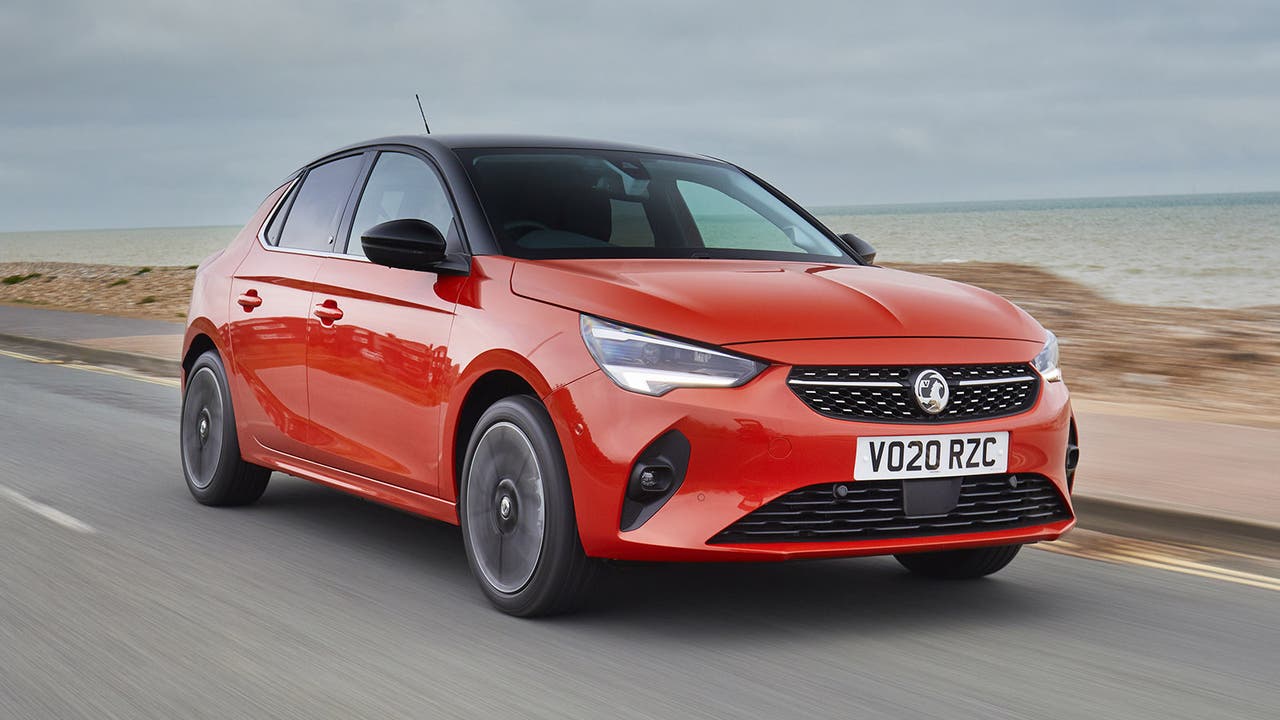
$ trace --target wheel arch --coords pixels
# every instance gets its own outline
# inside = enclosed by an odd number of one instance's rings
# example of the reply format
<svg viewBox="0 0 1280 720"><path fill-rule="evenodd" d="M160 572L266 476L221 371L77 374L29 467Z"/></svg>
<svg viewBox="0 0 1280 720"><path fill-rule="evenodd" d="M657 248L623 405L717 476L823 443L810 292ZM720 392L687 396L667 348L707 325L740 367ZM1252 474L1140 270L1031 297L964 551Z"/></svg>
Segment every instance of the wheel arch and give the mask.
<svg viewBox="0 0 1280 720"><path fill-rule="evenodd" d="M549 381L544 373L522 354L505 348L491 349L474 357L462 372L450 396L441 442L442 456L440 494L447 500L456 501L466 449L471 433L484 410L502 398L517 395L530 395L546 405L545 400L557 387L564 384L565 380Z"/></svg>
<svg viewBox="0 0 1280 720"><path fill-rule="evenodd" d="M202 333L198 333L192 338L187 351L184 356L181 364L185 375L189 374L192 367L196 359L201 355L210 350L217 351L217 346L209 336Z"/></svg>
<svg viewBox="0 0 1280 720"><path fill-rule="evenodd" d="M212 322L202 317L193 319L188 326L184 339L181 363L182 373L182 379L184 383L196 359L206 351L215 350L225 363L227 359L218 341L220 336Z"/></svg>
<svg viewBox="0 0 1280 720"><path fill-rule="evenodd" d="M446 445L448 455L447 466L454 500L458 498L463 463L472 432L485 410L503 398L520 395L528 395L540 399L546 393L538 393L533 383L521 373L508 368L494 368L482 372L467 388L458 407Z"/></svg>

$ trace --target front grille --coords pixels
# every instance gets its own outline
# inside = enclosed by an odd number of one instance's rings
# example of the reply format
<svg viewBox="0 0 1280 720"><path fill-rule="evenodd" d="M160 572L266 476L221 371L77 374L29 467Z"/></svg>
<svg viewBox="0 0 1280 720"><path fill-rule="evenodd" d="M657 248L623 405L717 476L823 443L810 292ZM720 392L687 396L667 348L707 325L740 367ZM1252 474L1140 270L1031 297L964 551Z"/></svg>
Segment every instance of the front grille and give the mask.
<svg viewBox="0 0 1280 720"><path fill-rule="evenodd" d="M1039 375L1028 364L997 364L924 367L892 366L844 366L794 367L788 375L788 384L794 393L811 408L828 417L860 421L904 423L944 423L1001 417L1025 411L1034 405L1039 389ZM927 369L937 370L946 380L950 397L944 410L936 414L926 413L917 402L911 384L917 373Z"/></svg>
<svg viewBox="0 0 1280 720"><path fill-rule="evenodd" d="M1027 475L997 475L963 478L957 506L947 514L921 517L907 517L903 505L903 481L868 481L808 486L788 493L747 515L712 538L711 544L738 543L860 540L971 533L1034 526L1067 519L1072 517L1062 497L1052 482L1043 476ZM840 498L836 493L837 487L844 487L848 494Z"/></svg>

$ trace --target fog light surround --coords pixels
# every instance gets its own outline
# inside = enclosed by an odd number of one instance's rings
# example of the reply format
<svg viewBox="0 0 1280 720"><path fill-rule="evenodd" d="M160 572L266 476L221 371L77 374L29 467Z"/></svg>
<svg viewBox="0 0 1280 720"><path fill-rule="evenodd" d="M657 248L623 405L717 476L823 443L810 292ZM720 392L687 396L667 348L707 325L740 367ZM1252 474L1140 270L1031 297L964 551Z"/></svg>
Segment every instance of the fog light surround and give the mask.
<svg viewBox="0 0 1280 720"><path fill-rule="evenodd" d="M680 431L672 429L660 436L647 446L636 460L629 474L620 520L620 530L625 531L635 530L651 517L675 494L685 477L690 457L691 447L689 441Z"/></svg>

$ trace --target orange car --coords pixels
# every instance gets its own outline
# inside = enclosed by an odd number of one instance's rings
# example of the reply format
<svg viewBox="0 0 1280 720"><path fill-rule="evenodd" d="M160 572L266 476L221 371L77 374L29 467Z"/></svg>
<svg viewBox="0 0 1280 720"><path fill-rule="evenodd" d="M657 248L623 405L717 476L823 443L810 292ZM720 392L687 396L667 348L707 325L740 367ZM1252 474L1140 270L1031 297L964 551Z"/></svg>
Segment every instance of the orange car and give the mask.
<svg viewBox="0 0 1280 720"><path fill-rule="evenodd" d="M1057 538L1074 525L1070 493L1077 454L1075 427L1054 336L1014 304L971 286L874 266L874 249L851 234L837 236L790 199L744 170L720 160L612 143L511 136L405 136L360 143L312 161L273 192L230 246L198 268L185 340L181 451L186 483L197 500L214 506L254 502L276 470L461 526L468 560L486 596L508 614L535 615L566 609L581 597L601 560L686 561L770 560L893 554L911 571L946 579L983 576L1006 566L1023 544Z"/></svg>

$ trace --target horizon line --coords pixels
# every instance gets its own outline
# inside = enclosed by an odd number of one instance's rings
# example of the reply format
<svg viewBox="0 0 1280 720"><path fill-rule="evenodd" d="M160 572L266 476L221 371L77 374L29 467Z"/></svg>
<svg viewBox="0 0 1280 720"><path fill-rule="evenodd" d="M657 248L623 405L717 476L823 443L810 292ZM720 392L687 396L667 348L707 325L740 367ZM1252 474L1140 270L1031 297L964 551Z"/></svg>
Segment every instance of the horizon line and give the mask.
<svg viewBox="0 0 1280 720"><path fill-rule="evenodd" d="M948 205L976 205L1000 203L1056 202L1071 201L1128 200L1225 196L1280 195L1280 188L1271 190L1261 190L1217 192L1166 193L1131 195L1111 195L1067 196L1047 197L1043 196L989 199L943 200L842 204L817 204L805 207L811 211L816 209L910 207Z"/></svg>
<svg viewBox="0 0 1280 720"><path fill-rule="evenodd" d="M842 204L828 204L800 205L814 214L823 209L891 208L898 207L903 208L948 205L976 205L1004 203L1118 200L1126 200L1244 195L1280 195L1280 190L1256 190L1251 191L1176 193L1166 193L1135 195L1117 195L1007 198L982 200L973 199ZM88 227L89 226L35 229L0 230L0 235L15 234L136 230L183 230L213 228L235 228L239 224L221 224Z"/></svg>

